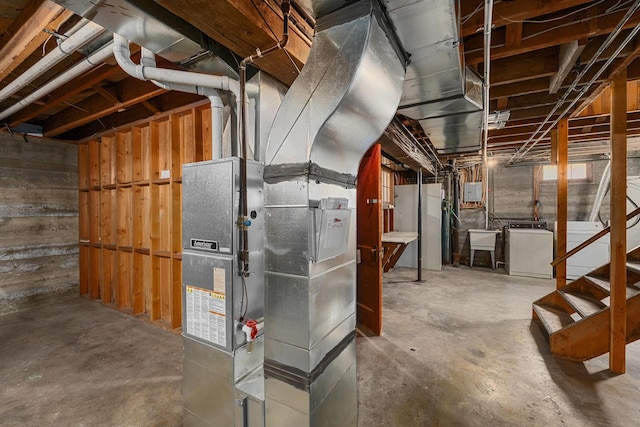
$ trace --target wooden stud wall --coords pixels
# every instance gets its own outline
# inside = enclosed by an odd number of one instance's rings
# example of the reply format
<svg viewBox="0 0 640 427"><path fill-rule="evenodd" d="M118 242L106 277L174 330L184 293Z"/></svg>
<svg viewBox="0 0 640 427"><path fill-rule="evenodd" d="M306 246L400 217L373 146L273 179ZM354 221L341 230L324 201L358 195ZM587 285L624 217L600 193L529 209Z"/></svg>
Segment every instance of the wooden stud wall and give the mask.
<svg viewBox="0 0 640 427"><path fill-rule="evenodd" d="M79 145L79 183L80 293L90 298L99 300L120 310L158 322L169 328L181 327L181 169L183 164L211 159L211 149L205 141L210 141L210 111L207 104L177 112L169 116L156 118Z"/></svg>

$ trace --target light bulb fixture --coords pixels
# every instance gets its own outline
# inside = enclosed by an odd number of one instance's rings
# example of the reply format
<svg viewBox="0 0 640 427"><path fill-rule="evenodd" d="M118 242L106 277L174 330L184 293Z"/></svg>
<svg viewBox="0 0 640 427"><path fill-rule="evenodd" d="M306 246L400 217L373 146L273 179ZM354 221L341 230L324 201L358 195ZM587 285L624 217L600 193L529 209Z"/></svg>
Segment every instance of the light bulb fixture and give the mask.
<svg viewBox="0 0 640 427"><path fill-rule="evenodd" d="M510 117L510 111L506 110L498 110L488 114L488 130L502 129L506 124Z"/></svg>

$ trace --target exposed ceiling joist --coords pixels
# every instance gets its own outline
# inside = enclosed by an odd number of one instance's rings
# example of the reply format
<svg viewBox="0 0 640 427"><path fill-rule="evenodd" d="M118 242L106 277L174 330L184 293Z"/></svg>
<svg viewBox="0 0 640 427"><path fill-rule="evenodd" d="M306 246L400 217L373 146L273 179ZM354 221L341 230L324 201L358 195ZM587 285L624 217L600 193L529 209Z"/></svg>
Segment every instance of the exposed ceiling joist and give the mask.
<svg viewBox="0 0 640 427"><path fill-rule="evenodd" d="M619 61L613 63L606 80L601 83L593 90L590 93L580 104L574 111L574 113L570 116L574 117L591 104L595 98L603 92L605 88L609 87L612 80L623 71L625 71L640 55L640 38L636 38L635 43L635 47L632 53Z"/></svg>
<svg viewBox="0 0 640 427"><path fill-rule="evenodd" d="M496 27L504 26L514 22L518 22L544 15L550 14L570 8L592 2L592 0L557 0L553 1L543 0L514 0L508 1L496 2L493 13L493 25ZM484 1L480 0L474 1L466 1L462 2L462 12L463 22L461 32L462 36L465 37L484 31Z"/></svg>
<svg viewBox="0 0 640 427"><path fill-rule="evenodd" d="M252 0L237 1L233 0L220 0L213 2L198 2L198 13L192 14L193 2L188 0L154 0L159 4L178 16L186 20L212 38L241 56L248 56L256 53L256 49L264 49L277 43L283 33L283 17L275 2ZM291 84L306 61L310 50L310 40L292 24L290 28L289 39L285 50L280 50L270 55L255 61L255 65L286 84Z"/></svg>
<svg viewBox="0 0 640 427"><path fill-rule="evenodd" d="M97 94L90 97L73 106L66 109L44 122L44 135L47 137L54 137L74 128L82 125L94 120L100 119L108 115L130 107L144 100L148 100L167 91L150 82L143 82L133 79L126 79L112 88L112 93L116 93L121 100L119 105L114 105L111 101L104 98L102 94Z"/></svg>
<svg viewBox="0 0 640 427"><path fill-rule="evenodd" d="M102 64L90 72L71 82L66 84L52 92L44 98L46 102L32 104L21 111L8 118L7 121L11 126L26 122L39 115L61 104L71 97L72 97L108 78L120 71L119 67L110 65Z"/></svg>
<svg viewBox="0 0 640 427"><path fill-rule="evenodd" d="M491 67L491 85L495 86L524 81L530 80L534 78L553 76L558 71L557 56L558 58L557 48L551 47L528 54L523 54L509 58L493 61Z"/></svg>
<svg viewBox="0 0 640 427"><path fill-rule="evenodd" d="M505 47L505 29L501 28L495 31L492 37L491 59L498 59L529 52L535 50L569 43L574 40L585 39L611 33L626 13L626 9L610 13L606 12L611 6L610 2L605 2L586 11L579 20L575 20L570 16L559 21L543 22L536 24L524 24L522 41L518 47L514 48ZM466 61L470 64L476 64L483 61L483 35L475 35L465 41ZM640 22L640 13L635 13L625 24L622 28L627 29L632 28Z"/></svg>
<svg viewBox="0 0 640 427"><path fill-rule="evenodd" d="M20 64L43 44L52 34L57 31L59 26L74 14L49 0L31 0L17 18L0 38L0 81L4 80Z"/></svg>

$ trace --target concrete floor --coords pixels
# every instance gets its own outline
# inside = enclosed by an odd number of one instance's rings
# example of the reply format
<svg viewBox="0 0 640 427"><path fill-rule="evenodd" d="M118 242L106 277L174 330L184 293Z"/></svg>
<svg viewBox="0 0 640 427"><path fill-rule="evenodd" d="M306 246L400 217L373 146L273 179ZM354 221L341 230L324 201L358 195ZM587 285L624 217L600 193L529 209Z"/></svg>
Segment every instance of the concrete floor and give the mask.
<svg viewBox="0 0 640 427"><path fill-rule="evenodd" d="M635 426L640 415L640 343L628 346L627 375L611 376L606 355L582 364L553 359L536 325L531 324L531 302L554 288L553 281L512 277L486 269L461 267L425 273L425 284L415 283L415 269L397 269L385 275L384 296L384 333L382 337L358 338L359 426ZM66 302L0 316L0 426L179 426L181 422L181 337L91 301L78 298Z"/></svg>

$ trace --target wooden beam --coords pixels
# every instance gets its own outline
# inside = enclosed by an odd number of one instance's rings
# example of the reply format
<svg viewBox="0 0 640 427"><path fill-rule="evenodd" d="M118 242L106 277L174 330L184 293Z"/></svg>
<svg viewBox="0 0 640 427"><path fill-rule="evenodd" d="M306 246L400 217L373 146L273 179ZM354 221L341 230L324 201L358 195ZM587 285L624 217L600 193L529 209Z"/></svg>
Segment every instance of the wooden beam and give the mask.
<svg viewBox="0 0 640 427"><path fill-rule="evenodd" d="M492 84L490 90L490 99L509 98L507 97L543 92L547 91L549 87L549 77L539 77L534 79L520 81L520 82L497 85Z"/></svg>
<svg viewBox="0 0 640 427"><path fill-rule="evenodd" d="M615 66L612 64L613 67L609 73L608 78L594 89L588 96L574 111L571 116L572 117L579 115L581 111L587 107L599 95L606 89L616 76L625 71L625 83L626 81L626 73L627 67L639 57L640 57L640 42L636 38L636 44L633 52L621 61L617 62Z"/></svg>
<svg viewBox="0 0 640 427"><path fill-rule="evenodd" d="M549 105L544 105L535 107L518 109L518 110L511 111L510 120L525 120L537 118L543 118L547 116L552 110L553 106ZM561 111L567 106L563 104L559 110ZM552 119L556 117L559 114L556 112Z"/></svg>
<svg viewBox="0 0 640 427"><path fill-rule="evenodd" d="M150 116L149 110L141 103L127 108L127 111L123 113L114 112L106 116L100 118L100 121L94 120L56 136L57 139L78 141L104 132L111 132L124 126L129 126L137 124L146 123ZM181 92L168 92L154 98L149 104L161 112L155 115L163 117L172 111L179 112L179 110L185 106L199 101L207 104L206 99L198 95Z"/></svg>
<svg viewBox="0 0 640 427"><path fill-rule="evenodd" d="M145 100L152 98L166 92L166 90L162 89L150 82L142 82L136 79L129 78L116 85L116 92L127 94L123 97L121 105L117 106L104 99L102 95L98 94L91 96L80 102L74 107L70 107L51 117L44 122L44 136L49 137L57 136L69 130L105 116L114 113L123 108L127 108Z"/></svg>
<svg viewBox="0 0 640 427"><path fill-rule="evenodd" d="M496 27L504 26L515 21L521 21L556 12L566 9L588 3L592 0L557 0L553 1L543 0L513 0L499 2L494 5L492 25ZM484 24L484 11L481 7L471 15L481 1L477 0L471 1L467 0L462 2L461 8L463 17L467 20L462 24L461 33L463 37L465 37L482 31Z"/></svg>
<svg viewBox="0 0 640 427"><path fill-rule="evenodd" d="M43 30L56 31L60 25L74 14L49 0L31 0L17 18L0 38L0 81L2 81L51 36Z"/></svg>
<svg viewBox="0 0 640 427"><path fill-rule="evenodd" d="M522 38L522 34L523 22L515 22L513 23L509 23L505 28L505 43L506 47L511 48L516 48L521 45Z"/></svg>
<svg viewBox="0 0 640 427"><path fill-rule="evenodd" d="M586 43L580 43L576 40L571 42L560 47L558 58L558 70L556 74L552 76L550 80L549 93L552 94L556 94L560 88L563 82L569 73L573 68L576 62L586 45Z"/></svg>
<svg viewBox="0 0 640 427"><path fill-rule="evenodd" d="M627 165L627 143L626 84L627 78L626 73L623 69L613 80L612 85L611 110L611 196L610 200L611 240L610 249L611 253L610 270L610 347L609 368L612 372L620 374L624 373L626 369L626 278L627 274L626 263L626 187Z"/></svg>
<svg viewBox="0 0 640 427"><path fill-rule="evenodd" d="M598 116L607 116L610 114L611 100L611 91L610 86L602 91L591 103L578 113L574 114L575 118L582 118ZM635 112L640 110L640 103L638 102L640 97L640 89L638 85L638 81L627 81L627 113Z"/></svg>
<svg viewBox="0 0 640 427"><path fill-rule="evenodd" d="M173 13L187 21L232 51L242 56L254 54L257 48L263 49L273 46L282 35L283 25L283 18L279 8L275 7L275 2L255 1L220 0L211 2L195 2L188 0L156 0L156 2ZM286 84L291 84L298 74L297 69L301 69L308 56L310 48L310 40L294 26L290 25L289 39L286 49L287 54L281 50L256 61L255 65Z"/></svg>
<svg viewBox="0 0 640 427"><path fill-rule="evenodd" d="M59 105L68 99L82 92L88 88L112 76L121 70L116 66L110 66L103 64L93 70L76 79L69 83L64 85L42 98L45 102L35 102L7 119L7 123L13 126L23 123Z"/></svg>
<svg viewBox="0 0 640 427"><path fill-rule="evenodd" d="M556 143L557 151L557 243L556 254L564 254L567 250L567 231L568 209L568 119L564 118L558 122L557 129L557 139ZM558 290L566 285L566 260L556 266L556 286Z"/></svg>
<svg viewBox="0 0 640 427"><path fill-rule="evenodd" d="M557 102L559 97L556 95L552 95L545 92L540 93L518 96L513 96L508 99L508 104L504 108L512 110L535 108L536 106L553 105ZM498 100L490 102L497 105ZM491 105L492 109L495 105Z"/></svg>
<svg viewBox="0 0 640 427"><path fill-rule="evenodd" d="M19 112L9 117L6 122L15 127L18 123L23 123L59 105L69 99L89 88L121 72L121 68L116 65L109 65L105 63L98 65L90 71L64 85L42 98L45 102L34 102L38 105L30 105ZM176 68L175 65L161 58L158 58L158 64L164 68ZM139 59L139 48L135 44L132 48L132 60L136 63Z"/></svg>
<svg viewBox="0 0 640 427"><path fill-rule="evenodd" d="M162 111L156 107L148 101L142 101L141 104L143 106L150 112L154 114L155 115L160 114Z"/></svg>
<svg viewBox="0 0 640 427"><path fill-rule="evenodd" d="M608 35L604 35L589 39L579 59L580 63L585 64L589 62L595 55L606 39ZM612 57L619 45L613 43L603 51L598 57L598 61L605 61ZM630 43L618 53L617 57L619 58L628 56L632 52L634 48L633 44ZM627 37L631 30L626 30L620 33L620 40Z"/></svg>
<svg viewBox="0 0 640 427"><path fill-rule="evenodd" d="M101 95L104 99L108 101L115 107L122 108L123 104L118 98L109 91L106 89L98 85L96 85L92 86L92 88L95 92Z"/></svg>
<svg viewBox="0 0 640 427"><path fill-rule="evenodd" d="M558 48L553 47L500 60L492 61L491 68L491 83L493 89L494 86L525 81L541 77L546 77L554 75L558 69Z"/></svg>
<svg viewBox="0 0 640 427"><path fill-rule="evenodd" d="M623 10L611 13L606 12L610 5L607 1L602 4L595 6L584 12L584 19L576 20L572 15L562 20L545 23L527 24L523 27L523 39L519 47L513 48L507 48L505 44L506 35L504 29L495 30L491 50L491 56L492 60L521 54L553 46L558 46L575 40L586 39L612 32L624 16L628 10ZM483 34L470 36L464 43L466 51L465 55L467 64L473 65L483 61L483 49L484 39ZM624 24L623 29L629 29L635 27L640 21L640 14L635 14Z"/></svg>

